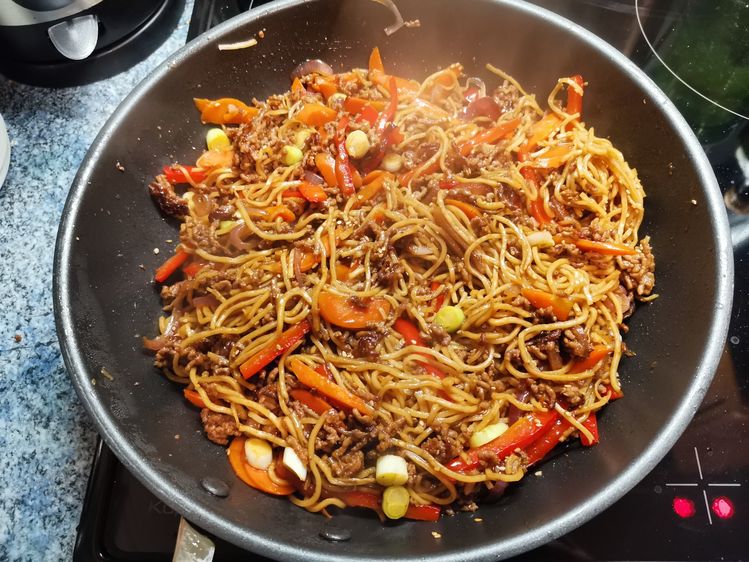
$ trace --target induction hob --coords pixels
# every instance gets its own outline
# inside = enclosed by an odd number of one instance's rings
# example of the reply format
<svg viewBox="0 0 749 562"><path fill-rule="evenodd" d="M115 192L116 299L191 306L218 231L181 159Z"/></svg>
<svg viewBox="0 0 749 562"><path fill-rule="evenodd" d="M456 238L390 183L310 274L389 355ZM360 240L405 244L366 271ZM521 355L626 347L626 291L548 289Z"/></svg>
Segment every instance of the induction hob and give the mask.
<svg viewBox="0 0 749 562"><path fill-rule="evenodd" d="M744 444L749 442L749 222L749 38L749 2L733 0L533 0L537 4L577 22L611 43L650 75L672 99L693 128L708 155L724 195L730 219L735 263L735 294L729 336L716 376L695 418L670 452L642 482L602 514L565 536L514 560L749 560L749 457ZM81 518L75 552L76 562L103 560L159 561L172 559L180 516L146 490L100 441L97 450ZM188 40L240 12L268 2L262 0L196 0ZM258 560L262 558L216 539L215 561Z"/></svg>

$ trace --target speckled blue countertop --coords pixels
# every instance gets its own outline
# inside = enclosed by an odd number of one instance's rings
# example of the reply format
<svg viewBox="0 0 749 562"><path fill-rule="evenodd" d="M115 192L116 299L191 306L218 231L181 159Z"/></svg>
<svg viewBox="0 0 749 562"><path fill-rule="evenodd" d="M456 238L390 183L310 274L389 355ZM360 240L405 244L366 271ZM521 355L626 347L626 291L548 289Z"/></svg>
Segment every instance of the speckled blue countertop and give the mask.
<svg viewBox="0 0 749 562"><path fill-rule="evenodd" d="M158 50L133 68L110 79L80 87L55 90L31 87L0 79L0 112L5 120L11 142L11 164L0 193L0 560L70 560L97 435L77 398L62 361L55 330L52 299L52 267L57 228L68 191L80 163L102 125L131 89L185 42L192 1L188 0L177 28Z"/></svg>

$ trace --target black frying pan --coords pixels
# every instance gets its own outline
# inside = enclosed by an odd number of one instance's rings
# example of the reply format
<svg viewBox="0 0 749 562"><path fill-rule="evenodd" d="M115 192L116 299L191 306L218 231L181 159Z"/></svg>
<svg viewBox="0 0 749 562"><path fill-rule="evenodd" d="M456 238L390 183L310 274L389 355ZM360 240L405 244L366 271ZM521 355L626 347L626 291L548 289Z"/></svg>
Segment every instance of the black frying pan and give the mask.
<svg viewBox="0 0 749 562"><path fill-rule="evenodd" d="M710 381L725 338L731 302L732 263L727 222L714 176L695 138L666 97L637 68L605 43L564 19L533 6L509 1L400 0L405 19L419 17L421 29L404 29L388 39L382 31L391 15L379 5L365 0L282 2L240 16L193 41L148 78L125 100L96 139L73 184L60 227L55 262L55 304L59 337L67 366L77 390L102 435L124 464L160 498L197 524L245 548L272 557L288 559L487 559L516 554L563 534L607 507L640 480L670 448L694 413ZM464 513L432 524L405 521L383 525L372 515L354 512L336 515L333 524L351 530L350 542L328 543L318 533L331 523L279 499L259 494L234 478L223 450L201 436L199 418L174 386L152 368L152 357L142 350L139 335L153 334L160 305L151 274L164 255L154 255L154 247L171 253L177 226L161 217L147 193L146 184L165 163L193 161L204 143L204 130L192 105L191 97L263 97L289 87L288 72L301 60L320 57L337 68L365 65L370 49L378 44L386 64L394 73L419 77L456 60L465 63L469 74L486 75L482 65L488 61L510 72L543 100L559 76L581 73L591 84L586 91L585 119L601 135L609 135L638 171L647 191L647 218L642 231L653 236L660 298L635 312L626 342L638 355L623 362L621 372L627 398L607 407L601 419L602 443L590 449L572 449L543 466L543 477L528 476L497 504L481 507L481 524ZM258 46L243 51L219 53L216 44L249 38L265 27L267 33ZM227 498L212 497L200 483L207 476L218 477L232 486ZM115 377L110 381L99 374L103 366Z"/></svg>

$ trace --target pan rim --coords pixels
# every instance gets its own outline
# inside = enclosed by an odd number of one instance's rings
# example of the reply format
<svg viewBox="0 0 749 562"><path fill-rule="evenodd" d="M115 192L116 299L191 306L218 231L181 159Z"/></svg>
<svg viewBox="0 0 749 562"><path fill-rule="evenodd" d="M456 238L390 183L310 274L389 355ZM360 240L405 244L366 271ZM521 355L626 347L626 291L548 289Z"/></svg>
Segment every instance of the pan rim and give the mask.
<svg viewBox="0 0 749 562"><path fill-rule="evenodd" d="M686 395L662 431L640 456L606 486L564 515L517 536L460 553L462 560L485 560L509 557L529 550L565 534L598 514L619 499L649 473L674 444L696 412L708 388L717 367L728 332L733 294L733 258L728 220L714 173L694 133L669 99L648 76L620 52L592 32L546 9L517 0L487 0L494 4L511 9L559 28L600 53L614 65L628 72L633 81L659 104L666 119L684 143L686 152L694 164L705 196L710 223L716 235L714 242L716 259L715 299L716 309L709 327L709 333L702 359L695 368L693 381ZM77 393L99 432L125 466L153 493L197 525L242 547L265 556L294 560L316 559L320 552L310 548L280 544L198 506L187 493L172 485L142 457L119 429L112 415L97 398L93 388L83 383L90 378L76 336L69 298L70 267L76 221L81 203L104 146L132 107L173 67L210 43L219 35L306 1L302 0L282 0L247 12L219 25L190 42L166 60L132 90L103 126L85 157L74 179L63 210L56 241L53 274L53 301L57 333L64 362ZM456 551L444 551L430 559L446 561L455 559ZM351 560L350 555L327 551L326 560ZM418 555L398 556L399 560L422 560ZM358 560L375 562L383 558L357 557Z"/></svg>

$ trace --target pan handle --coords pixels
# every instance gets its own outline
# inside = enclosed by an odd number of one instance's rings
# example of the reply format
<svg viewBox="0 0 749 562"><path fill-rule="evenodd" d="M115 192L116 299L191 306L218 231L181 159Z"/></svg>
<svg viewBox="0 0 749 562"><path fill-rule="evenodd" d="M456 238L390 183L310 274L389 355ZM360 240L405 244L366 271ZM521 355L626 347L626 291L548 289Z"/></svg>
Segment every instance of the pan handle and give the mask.
<svg viewBox="0 0 749 562"><path fill-rule="evenodd" d="M215 546L212 540L199 532L184 519L180 516L180 520L174 554L172 562L212 562L215 551Z"/></svg>

